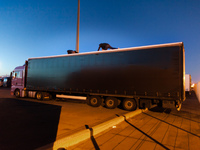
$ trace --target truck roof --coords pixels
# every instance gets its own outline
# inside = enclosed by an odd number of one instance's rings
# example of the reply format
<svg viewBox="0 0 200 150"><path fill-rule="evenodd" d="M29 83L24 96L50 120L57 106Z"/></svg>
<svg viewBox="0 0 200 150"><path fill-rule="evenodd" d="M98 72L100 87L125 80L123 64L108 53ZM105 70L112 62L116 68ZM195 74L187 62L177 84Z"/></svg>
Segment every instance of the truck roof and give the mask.
<svg viewBox="0 0 200 150"><path fill-rule="evenodd" d="M58 55L52 56L36 57L30 58L27 60L36 59L48 58L61 57L66 57L70 56L83 55L95 54L102 53L109 53L123 51L138 50L148 49L155 48L166 47L179 46L183 46L183 42L175 42L177 43L173 43L159 44L155 45L141 46L137 47L123 48L115 49L100 51L96 51L81 53L68 54Z"/></svg>
<svg viewBox="0 0 200 150"><path fill-rule="evenodd" d="M18 66L14 69L16 70L20 70L24 69L25 66L24 65L22 66Z"/></svg>

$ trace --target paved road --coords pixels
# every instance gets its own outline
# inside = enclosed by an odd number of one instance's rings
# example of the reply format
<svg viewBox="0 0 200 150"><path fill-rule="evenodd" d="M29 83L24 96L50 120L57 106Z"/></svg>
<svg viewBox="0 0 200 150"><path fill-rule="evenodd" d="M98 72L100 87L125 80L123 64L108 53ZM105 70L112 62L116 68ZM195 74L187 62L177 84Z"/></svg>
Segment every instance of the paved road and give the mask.
<svg viewBox="0 0 200 150"><path fill-rule="evenodd" d="M67 149L68 150L90 150L94 149L109 150L113 149L116 150L136 150L134 149L143 150L161 150L165 149L184 150L196 150L200 149L200 104L193 92L192 95L188 97L184 103L183 103L181 111L179 112L174 109L161 109L156 107L151 109L147 112L140 114L130 119L125 121L114 128L108 130L94 137L91 134L91 139L85 141Z"/></svg>
<svg viewBox="0 0 200 150"><path fill-rule="evenodd" d="M0 145L0 150L8 150L12 149L29 150L44 146L44 145L55 142L55 140L74 133L80 130L85 129L85 125L93 126L113 118L116 117L116 114L121 115L128 112L119 108L113 109L107 109L101 106L101 107L96 108L86 105L84 101L67 99L68 100L51 101L47 100L43 101L38 101L34 99L28 98L23 98L17 99L10 95L10 89L0 87Z"/></svg>
<svg viewBox="0 0 200 150"><path fill-rule="evenodd" d="M33 102L27 101L21 101L17 99L12 98L8 95L7 99L5 95L9 94L9 89L1 89L0 96L4 98L0 98L0 112L1 110L0 117L0 150L20 150L34 149L55 141L56 137L59 120L60 115L61 111L61 106L51 105Z"/></svg>

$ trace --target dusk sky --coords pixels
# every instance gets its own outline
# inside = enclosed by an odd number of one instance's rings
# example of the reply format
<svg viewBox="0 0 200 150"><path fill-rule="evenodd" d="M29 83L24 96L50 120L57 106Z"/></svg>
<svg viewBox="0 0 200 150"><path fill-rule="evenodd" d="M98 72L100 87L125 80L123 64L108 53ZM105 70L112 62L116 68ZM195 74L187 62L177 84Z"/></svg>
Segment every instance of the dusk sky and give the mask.
<svg viewBox="0 0 200 150"><path fill-rule="evenodd" d="M191 74L193 82L200 82L200 0L80 0L80 53L93 51L97 51L99 44L105 42L110 44L111 46L121 48L141 46L179 42L184 42L186 63L186 73ZM75 50L76 44L77 5L78 0L0 0L0 75L9 75L12 70L17 66L22 66L27 58L66 54L69 49Z"/></svg>

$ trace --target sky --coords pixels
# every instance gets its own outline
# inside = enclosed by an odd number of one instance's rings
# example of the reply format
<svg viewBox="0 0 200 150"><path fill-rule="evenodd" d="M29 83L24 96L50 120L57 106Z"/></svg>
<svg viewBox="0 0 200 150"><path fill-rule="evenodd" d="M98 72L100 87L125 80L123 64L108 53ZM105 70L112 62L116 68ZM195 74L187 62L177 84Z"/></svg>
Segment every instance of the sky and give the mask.
<svg viewBox="0 0 200 150"><path fill-rule="evenodd" d="M80 0L80 32L79 51L80 53L93 51L97 51L99 44L105 42L110 44L111 46L121 48L142 46L169 43L180 42L184 42L186 64L185 62L186 73L191 74L193 83L200 82L200 16L200 0ZM23 65L28 58L66 54L68 49L75 50L76 46L77 5L79 0L0 0L0 76L5 75L9 75L12 70L17 66Z"/></svg>

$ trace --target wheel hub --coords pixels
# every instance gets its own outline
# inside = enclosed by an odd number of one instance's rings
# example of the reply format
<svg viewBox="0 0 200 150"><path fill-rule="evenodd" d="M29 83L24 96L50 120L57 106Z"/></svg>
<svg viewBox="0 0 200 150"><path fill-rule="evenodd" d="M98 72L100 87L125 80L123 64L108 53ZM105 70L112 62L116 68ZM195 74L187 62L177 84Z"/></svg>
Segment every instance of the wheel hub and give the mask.
<svg viewBox="0 0 200 150"><path fill-rule="evenodd" d="M132 107L134 105L130 102L131 101L127 102L127 107Z"/></svg>
<svg viewBox="0 0 200 150"><path fill-rule="evenodd" d="M91 101L92 104L97 104L97 101L99 101L95 98L94 97Z"/></svg>
<svg viewBox="0 0 200 150"><path fill-rule="evenodd" d="M112 100L108 100L107 105L109 106L113 106L114 102Z"/></svg>

